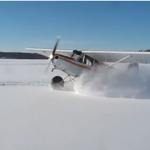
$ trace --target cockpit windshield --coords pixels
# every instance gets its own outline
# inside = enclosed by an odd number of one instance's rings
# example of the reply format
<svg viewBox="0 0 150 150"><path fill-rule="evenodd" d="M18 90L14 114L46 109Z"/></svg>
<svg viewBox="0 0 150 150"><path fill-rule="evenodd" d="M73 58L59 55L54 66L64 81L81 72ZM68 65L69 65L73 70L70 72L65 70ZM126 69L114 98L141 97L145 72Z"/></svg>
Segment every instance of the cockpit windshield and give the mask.
<svg viewBox="0 0 150 150"><path fill-rule="evenodd" d="M77 60L81 57L82 53L82 52L77 50L73 50L72 55L71 53L71 57L75 59L76 60Z"/></svg>
<svg viewBox="0 0 150 150"><path fill-rule="evenodd" d="M92 66L94 61L94 59L86 55L80 51L76 50L73 50L73 52L71 56L72 57L78 62L85 64L89 66Z"/></svg>

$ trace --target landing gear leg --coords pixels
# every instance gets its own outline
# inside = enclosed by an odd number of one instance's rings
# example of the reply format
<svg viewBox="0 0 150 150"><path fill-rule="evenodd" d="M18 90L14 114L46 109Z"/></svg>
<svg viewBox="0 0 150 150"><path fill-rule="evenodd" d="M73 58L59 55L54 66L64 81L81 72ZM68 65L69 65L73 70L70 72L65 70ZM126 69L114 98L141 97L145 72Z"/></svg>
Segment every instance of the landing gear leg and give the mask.
<svg viewBox="0 0 150 150"><path fill-rule="evenodd" d="M71 78L70 76L70 81L74 83L75 83L75 79L78 77Z"/></svg>
<svg viewBox="0 0 150 150"><path fill-rule="evenodd" d="M65 80L68 76L69 78L70 78L68 82L72 81L70 82L75 83L75 79L78 77L76 76L73 78L72 79L70 75L67 76L67 77L64 78Z"/></svg>

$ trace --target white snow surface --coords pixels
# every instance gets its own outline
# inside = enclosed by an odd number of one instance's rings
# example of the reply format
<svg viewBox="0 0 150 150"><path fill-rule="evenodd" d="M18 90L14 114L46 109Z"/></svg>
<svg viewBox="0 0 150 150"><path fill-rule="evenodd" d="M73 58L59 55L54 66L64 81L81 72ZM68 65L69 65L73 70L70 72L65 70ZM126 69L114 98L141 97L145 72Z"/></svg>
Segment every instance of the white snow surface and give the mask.
<svg viewBox="0 0 150 150"><path fill-rule="evenodd" d="M94 91L90 92L89 91L79 94L72 91L54 91L48 84L53 76L61 74L62 76L66 75L58 71L50 72L50 68L47 75L44 75L44 70L47 64L47 60L0 60L0 112L0 117L1 121L0 126L0 149L3 150L150 150L150 122L149 118L150 112L150 97L146 99L120 98L120 94L107 98L106 91L101 95L95 93ZM143 74L146 78L147 83L149 78L148 78L150 67L143 65L141 68ZM30 82L39 82L44 83L43 85L39 84L31 87ZM29 83L25 86L17 85L19 83ZM114 75L112 79L117 79ZM16 83L16 85L11 85L11 83ZM115 88L117 94L117 88Z"/></svg>

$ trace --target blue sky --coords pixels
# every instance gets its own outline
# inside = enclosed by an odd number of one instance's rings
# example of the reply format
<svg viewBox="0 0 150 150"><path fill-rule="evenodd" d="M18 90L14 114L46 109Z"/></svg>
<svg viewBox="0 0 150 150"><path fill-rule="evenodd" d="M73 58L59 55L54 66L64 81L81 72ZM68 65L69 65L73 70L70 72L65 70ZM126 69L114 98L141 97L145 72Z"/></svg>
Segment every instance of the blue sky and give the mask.
<svg viewBox="0 0 150 150"><path fill-rule="evenodd" d="M150 2L148 1L143 2L137 1L96 1L95 2L89 1L44 1L46 2L40 1L0 1L0 51L25 51L26 47L53 48L55 40L58 34L61 38L59 48L88 49L95 49L128 50L133 50L146 49L150 48Z"/></svg>

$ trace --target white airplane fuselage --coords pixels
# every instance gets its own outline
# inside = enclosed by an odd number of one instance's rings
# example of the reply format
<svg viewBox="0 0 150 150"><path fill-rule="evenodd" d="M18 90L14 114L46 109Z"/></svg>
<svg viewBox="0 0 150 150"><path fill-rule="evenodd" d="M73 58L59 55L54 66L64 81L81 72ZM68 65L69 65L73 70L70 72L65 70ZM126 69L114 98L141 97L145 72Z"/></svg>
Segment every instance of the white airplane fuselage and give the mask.
<svg viewBox="0 0 150 150"><path fill-rule="evenodd" d="M55 55L55 56L51 61L53 64L55 69L61 70L62 71L69 75L74 76L80 76L83 71L88 69L89 71L91 68L91 66L88 66L85 64L75 61L73 58L60 55Z"/></svg>

